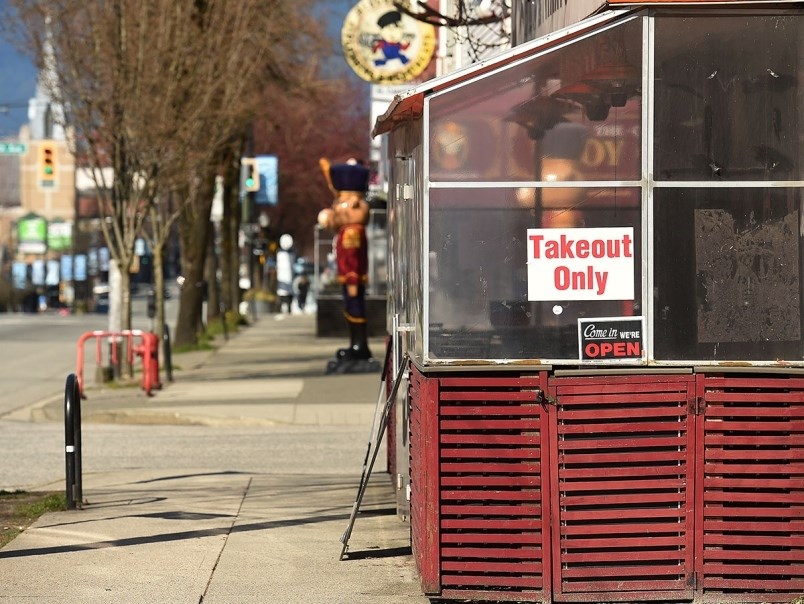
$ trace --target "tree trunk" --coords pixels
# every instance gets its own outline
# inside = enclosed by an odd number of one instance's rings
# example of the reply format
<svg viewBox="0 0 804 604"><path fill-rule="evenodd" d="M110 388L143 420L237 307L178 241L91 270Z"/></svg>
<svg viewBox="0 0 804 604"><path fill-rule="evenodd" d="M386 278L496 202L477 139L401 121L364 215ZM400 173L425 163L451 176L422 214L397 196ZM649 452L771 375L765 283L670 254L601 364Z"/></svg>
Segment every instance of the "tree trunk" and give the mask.
<svg viewBox="0 0 804 604"><path fill-rule="evenodd" d="M224 205L223 218L221 224L221 271L222 297L225 307L237 312L240 301L239 274L240 261L238 236L240 212L239 191L239 168L230 168L224 176Z"/></svg>
<svg viewBox="0 0 804 604"><path fill-rule="evenodd" d="M213 223L210 229L210 234L205 265L205 271L207 286L207 315L206 320L208 325L210 320L215 318L220 317L220 288L217 277L218 260L216 252L216 239L218 230Z"/></svg>
<svg viewBox="0 0 804 604"><path fill-rule="evenodd" d="M179 311L176 328L175 346L196 346L198 342L198 328L201 323L205 284L204 277L205 260L207 255L207 242L210 235L210 222L209 218L214 190L214 179L206 179L198 190L196 202L187 205L183 211L179 225L180 241L184 282L180 295Z"/></svg>
<svg viewBox="0 0 804 604"><path fill-rule="evenodd" d="M153 278L155 294L155 314L154 333L156 333L159 339L160 345L164 342L165 311L165 300L164 296L165 292L164 255L165 248L164 243L153 248ZM162 357L164 359L164 349Z"/></svg>

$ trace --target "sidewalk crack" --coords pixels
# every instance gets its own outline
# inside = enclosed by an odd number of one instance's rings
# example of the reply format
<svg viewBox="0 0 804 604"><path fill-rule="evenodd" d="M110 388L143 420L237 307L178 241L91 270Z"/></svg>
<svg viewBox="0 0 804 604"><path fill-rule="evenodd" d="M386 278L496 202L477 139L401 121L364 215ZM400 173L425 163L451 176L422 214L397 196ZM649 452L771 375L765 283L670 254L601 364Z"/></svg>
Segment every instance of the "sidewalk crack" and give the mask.
<svg viewBox="0 0 804 604"><path fill-rule="evenodd" d="M198 604L203 604L210 587L216 571L228 542L228 540L239 517L246 498L250 490L253 479L253 477L248 480L242 495L241 500L236 513L226 533L222 544L213 566L208 580L204 590L199 599Z"/></svg>

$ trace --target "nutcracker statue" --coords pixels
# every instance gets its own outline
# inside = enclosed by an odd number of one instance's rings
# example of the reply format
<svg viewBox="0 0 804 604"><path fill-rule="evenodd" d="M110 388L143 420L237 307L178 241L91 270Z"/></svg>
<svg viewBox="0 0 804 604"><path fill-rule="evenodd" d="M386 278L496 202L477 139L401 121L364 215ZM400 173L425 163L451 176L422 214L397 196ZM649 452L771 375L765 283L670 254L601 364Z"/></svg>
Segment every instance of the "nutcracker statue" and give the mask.
<svg viewBox="0 0 804 604"><path fill-rule="evenodd" d="M320 163L328 184L334 196L332 206L319 212L318 221L320 226L337 232L332 246L336 256L339 283L343 286L344 314L349 328L350 340L349 346L338 350L335 359L328 362L327 373L359 373L380 371L380 365L372 356L367 340L367 318L365 298L368 266L368 248L365 227L369 217L369 207L365 198L368 187L369 169L356 160L350 160L344 163L332 165L323 158Z"/></svg>

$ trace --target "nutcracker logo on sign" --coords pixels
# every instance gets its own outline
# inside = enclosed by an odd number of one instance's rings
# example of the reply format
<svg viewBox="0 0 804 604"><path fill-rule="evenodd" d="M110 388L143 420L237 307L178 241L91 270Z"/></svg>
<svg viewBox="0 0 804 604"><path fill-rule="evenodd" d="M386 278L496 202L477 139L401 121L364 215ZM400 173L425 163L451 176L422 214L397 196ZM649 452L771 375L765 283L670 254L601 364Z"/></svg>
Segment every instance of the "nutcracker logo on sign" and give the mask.
<svg viewBox="0 0 804 604"><path fill-rule="evenodd" d="M350 10L344 22L341 37L343 51L347 62L359 77L369 82L379 84L398 84L410 81L420 75L428 66L434 53L436 36L433 26L419 21L399 11L390 0L362 0Z"/></svg>

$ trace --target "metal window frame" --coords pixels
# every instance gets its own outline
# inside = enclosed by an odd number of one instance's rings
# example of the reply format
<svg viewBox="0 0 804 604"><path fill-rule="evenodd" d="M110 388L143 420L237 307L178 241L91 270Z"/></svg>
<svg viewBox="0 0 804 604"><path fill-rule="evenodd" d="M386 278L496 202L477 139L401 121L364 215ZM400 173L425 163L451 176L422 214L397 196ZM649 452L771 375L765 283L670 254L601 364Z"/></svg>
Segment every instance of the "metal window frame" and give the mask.
<svg viewBox="0 0 804 604"><path fill-rule="evenodd" d="M641 191L642 267L641 291L643 323L645 327L643 358L632 361L633 367L730 366L737 362L746 367L803 367L804 360L779 362L773 361L656 360L655 356L654 270L654 260L657 252L654 248L654 190L661 188L804 188L804 180L784 181L738 181L720 182L698 181L658 181L653 173L655 132L655 44L657 11L666 16L669 10L643 7L621 18L608 21L598 28L585 31L589 26L588 22L581 22L560 32L567 39L522 58L433 92L424 95L422 119L423 129L423 260L422 275L425 286L423 293L423 364L429 368L457 368L480 362L485 369L519 369L550 366L574 365L587 368L623 365L622 361L583 361L579 359L558 359L544 358L525 361L518 359L433 359L430 354L430 269L429 265L430 243L430 189L463 189L564 188L568 184L543 181L501 181L451 182L430 180L430 103L434 99L526 63L561 50L573 44L638 19L642 20L642 53L641 180L573 181L572 188L612 188L639 187ZM559 36L555 33L545 37L552 42ZM539 47L538 39L531 44Z"/></svg>

